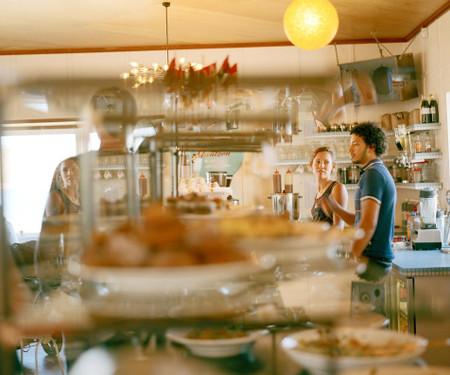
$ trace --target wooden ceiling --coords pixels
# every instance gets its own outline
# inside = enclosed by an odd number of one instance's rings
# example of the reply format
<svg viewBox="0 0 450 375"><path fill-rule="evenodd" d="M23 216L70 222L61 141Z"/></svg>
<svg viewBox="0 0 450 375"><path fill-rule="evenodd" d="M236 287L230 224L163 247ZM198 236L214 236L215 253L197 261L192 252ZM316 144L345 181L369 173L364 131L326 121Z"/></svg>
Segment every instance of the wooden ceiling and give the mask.
<svg viewBox="0 0 450 375"><path fill-rule="evenodd" d="M166 49L165 9L160 0L3 0L0 15L0 55L24 54L154 50ZM291 45L284 33L282 21L284 12L292 0L172 0L168 12L170 49L270 46ZM381 42L407 42L425 27L450 9L450 0L331 0L339 13L340 25L334 43L342 44L375 42L375 37Z"/></svg>

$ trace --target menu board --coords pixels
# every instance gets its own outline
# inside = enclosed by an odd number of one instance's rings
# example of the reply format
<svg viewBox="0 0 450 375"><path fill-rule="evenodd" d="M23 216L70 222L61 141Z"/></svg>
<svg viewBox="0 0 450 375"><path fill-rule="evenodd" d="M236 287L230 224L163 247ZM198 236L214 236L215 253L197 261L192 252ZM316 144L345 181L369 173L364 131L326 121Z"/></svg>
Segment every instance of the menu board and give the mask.
<svg viewBox="0 0 450 375"><path fill-rule="evenodd" d="M227 175L232 176L238 171L244 159L245 153L243 152L219 152L215 151L211 152L200 152L192 153L193 167L196 172L198 172L198 175L206 178L207 172L216 171L222 172L226 172Z"/></svg>

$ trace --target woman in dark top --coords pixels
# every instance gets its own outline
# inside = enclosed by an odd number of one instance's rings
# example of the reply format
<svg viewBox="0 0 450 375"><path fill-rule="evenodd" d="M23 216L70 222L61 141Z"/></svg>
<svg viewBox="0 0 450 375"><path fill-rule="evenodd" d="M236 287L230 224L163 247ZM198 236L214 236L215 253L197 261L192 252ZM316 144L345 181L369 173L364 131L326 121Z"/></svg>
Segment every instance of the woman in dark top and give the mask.
<svg viewBox="0 0 450 375"><path fill-rule="evenodd" d="M310 163L311 169L317 180L318 188L318 192L315 198L314 204L311 210L313 221L320 221L327 222L331 225L338 227L342 229L344 226L344 221L337 215L331 213L332 211L323 203L319 207L318 200L323 197L331 196L343 206L347 207L348 197L347 190L343 184L333 180L331 176L336 168L334 153L329 147L323 146L325 147L320 147L314 151ZM321 202L327 201L322 199Z"/></svg>
<svg viewBox="0 0 450 375"><path fill-rule="evenodd" d="M65 214L79 214L81 209L79 192L80 172L77 160L76 158L69 158L62 161L57 167L49 196L46 205L44 215L46 217Z"/></svg>

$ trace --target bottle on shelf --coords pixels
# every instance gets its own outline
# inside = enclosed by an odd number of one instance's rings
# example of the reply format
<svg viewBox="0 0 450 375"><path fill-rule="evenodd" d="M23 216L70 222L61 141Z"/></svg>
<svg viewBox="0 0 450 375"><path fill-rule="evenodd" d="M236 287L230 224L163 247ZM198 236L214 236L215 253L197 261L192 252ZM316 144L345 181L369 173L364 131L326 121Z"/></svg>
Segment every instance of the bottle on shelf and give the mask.
<svg viewBox="0 0 450 375"><path fill-rule="evenodd" d="M402 145L400 136L399 132L397 128L395 128L394 131L395 143L397 147L398 151L403 151L403 145Z"/></svg>
<svg viewBox="0 0 450 375"><path fill-rule="evenodd" d="M425 137L425 152L432 152L433 150L431 137L429 132L426 132Z"/></svg>
<svg viewBox="0 0 450 375"><path fill-rule="evenodd" d="M431 122L430 104L429 103L427 99L426 99L424 95L422 95L420 110L421 114L421 122L423 123L427 123Z"/></svg>
<svg viewBox="0 0 450 375"><path fill-rule="evenodd" d="M412 238L414 233L414 223L417 215L417 211L416 210L412 212L407 221L407 231L406 229L407 237L408 241L411 241Z"/></svg>
<svg viewBox="0 0 450 375"><path fill-rule="evenodd" d="M402 225L402 231L406 232L407 230L407 223L409 215L408 208L408 201L407 199L402 202L402 210L401 214L402 218L402 222L401 227Z"/></svg>
<svg viewBox="0 0 450 375"><path fill-rule="evenodd" d="M416 133L414 136L414 145L415 153L419 153L423 152L422 145L422 143L421 138L419 133Z"/></svg>
<svg viewBox="0 0 450 375"><path fill-rule="evenodd" d="M274 194L278 194L282 192L281 174L280 174L278 170L276 169L273 175L273 192Z"/></svg>
<svg viewBox="0 0 450 375"><path fill-rule="evenodd" d="M285 174L285 193L293 193L293 176L291 171L289 170L288 168Z"/></svg>
<svg viewBox="0 0 450 375"><path fill-rule="evenodd" d="M439 115L438 104L436 100L432 94L431 93L429 97L430 113L430 122L434 123L438 123L439 121Z"/></svg>
<svg viewBox="0 0 450 375"><path fill-rule="evenodd" d="M141 174L139 178L139 194L140 198L143 198L147 195L148 191L147 186L148 184L146 176L142 173Z"/></svg>

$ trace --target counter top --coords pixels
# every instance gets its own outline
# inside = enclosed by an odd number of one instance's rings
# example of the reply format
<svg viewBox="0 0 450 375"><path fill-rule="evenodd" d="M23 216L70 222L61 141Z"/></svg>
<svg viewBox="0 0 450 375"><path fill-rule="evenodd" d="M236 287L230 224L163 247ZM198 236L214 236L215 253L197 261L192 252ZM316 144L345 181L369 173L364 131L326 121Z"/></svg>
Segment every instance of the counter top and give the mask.
<svg viewBox="0 0 450 375"><path fill-rule="evenodd" d="M437 276L450 275L450 254L442 252L439 250L427 250L423 251L415 250L404 250L395 250L395 258L393 261L393 268L399 271L405 276L409 277L432 276Z"/></svg>

